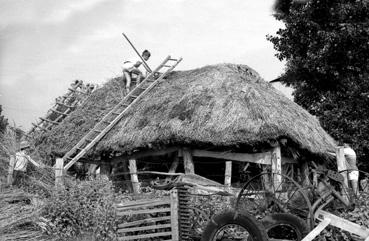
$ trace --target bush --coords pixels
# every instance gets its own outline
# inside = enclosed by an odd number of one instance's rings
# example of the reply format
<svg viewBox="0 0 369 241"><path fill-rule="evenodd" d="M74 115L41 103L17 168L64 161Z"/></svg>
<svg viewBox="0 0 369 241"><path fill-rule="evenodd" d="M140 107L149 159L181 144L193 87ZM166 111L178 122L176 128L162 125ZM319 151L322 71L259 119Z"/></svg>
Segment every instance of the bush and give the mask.
<svg viewBox="0 0 369 241"><path fill-rule="evenodd" d="M66 185L65 189L56 190L47 201L41 215L48 221L45 230L47 234L56 236L60 240L74 239L79 236L94 236L96 240L114 240L116 237L115 233L116 227L116 221L114 205L114 194L110 181L100 179L90 181L75 181Z"/></svg>

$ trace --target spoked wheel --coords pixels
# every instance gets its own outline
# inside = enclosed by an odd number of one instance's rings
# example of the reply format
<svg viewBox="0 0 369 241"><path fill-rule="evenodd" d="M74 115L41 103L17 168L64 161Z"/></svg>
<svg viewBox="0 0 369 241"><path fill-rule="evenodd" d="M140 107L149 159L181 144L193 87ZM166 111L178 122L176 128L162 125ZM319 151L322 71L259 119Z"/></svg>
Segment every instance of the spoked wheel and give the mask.
<svg viewBox="0 0 369 241"><path fill-rule="evenodd" d="M231 210L214 216L208 224L205 229L202 236L202 241L242 241L240 240L249 241L268 241L267 235L262 225L253 218L253 217L246 213L240 213L236 211Z"/></svg>
<svg viewBox="0 0 369 241"><path fill-rule="evenodd" d="M293 214L307 221L309 227L312 227L314 223L312 212L311 203L308 197L309 190L300 186L298 183L289 177L281 174L276 173L264 172L250 179L242 188L237 198L236 206L236 210L245 210L253 215L258 219L261 219L268 215L276 213L288 213Z"/></svg>

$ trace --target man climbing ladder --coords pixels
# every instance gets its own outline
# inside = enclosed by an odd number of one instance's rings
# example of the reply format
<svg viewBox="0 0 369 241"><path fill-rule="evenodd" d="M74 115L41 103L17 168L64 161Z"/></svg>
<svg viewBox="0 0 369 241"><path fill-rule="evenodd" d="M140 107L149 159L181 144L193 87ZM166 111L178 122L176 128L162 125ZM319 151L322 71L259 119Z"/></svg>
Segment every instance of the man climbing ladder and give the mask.
<svg viewBox="0 0 369 241"><path fill-rule="evenodd" d="M166 76L181 62L182 58L174 59L169 56L153 71L127 95L107 114L74 146L71 150L64 155L63 160L68 163L64 167L64 171L68 170L70 167L82 157L97 143L116 125L133 105L141 100L143 96L149 92L154 86Z"/></svg>

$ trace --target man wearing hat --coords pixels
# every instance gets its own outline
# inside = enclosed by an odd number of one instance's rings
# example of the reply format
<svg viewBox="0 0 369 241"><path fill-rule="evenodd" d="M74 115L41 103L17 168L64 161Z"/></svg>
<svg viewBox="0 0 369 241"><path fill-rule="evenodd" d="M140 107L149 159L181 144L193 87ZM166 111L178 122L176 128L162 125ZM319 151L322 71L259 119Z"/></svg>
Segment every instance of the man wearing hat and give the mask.
<svg viewBox="0 0 369 241"><path fill-rule="evenodd" d="M20 183L21 179L26 176L25 172L26 172L28 162L30 162L37 167L41 167L42 166L35 161L28 155L27 156L27 151L30 147L29 143L26 141L22 141L20 144L20 151L16 153L15 163L14 170L14 184L16 184Z"/></svg>

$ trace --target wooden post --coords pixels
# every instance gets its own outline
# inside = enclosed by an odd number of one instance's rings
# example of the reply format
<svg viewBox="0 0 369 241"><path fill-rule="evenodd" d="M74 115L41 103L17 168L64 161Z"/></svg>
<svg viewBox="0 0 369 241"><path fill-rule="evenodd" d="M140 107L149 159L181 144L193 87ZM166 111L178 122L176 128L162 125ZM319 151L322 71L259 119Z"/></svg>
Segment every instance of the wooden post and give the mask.
<svg viewBox="0 0 369 241"><path fill-rule="evenodd" d="M135 193L139 193L139 183L138 179L137 172L136 160L134 159L130 159L129 162L129 168L131 177L131 181L134 194Z"/></svg>
<svg viewBox="0 0 369 241"><path fill-rule="evenodd" d="M184 164L185 174L194 174L195 172L193 160L192 155L189 149L185 148L183 150L183 158Z"/></svg>
<svg viewBox="0 0 369 241"><path fill-rule="evenodd" d="M111 166L107 164L101 164L100 167L100 176L104 178L109 179L111 174Z"/></svg>
<svg viewBox="0 0 369 241"><path fill-rule="evenodd" d="M343 176L344 180L344 184L342 190L342 194L343 198L347 201L349 200L348 193L348 172L344 170L347 170L346 161L344 154L344 148L341 146L336 149L336 158L338 171L345 171L340 173Z"/></svg>
<svg viewBox="0 0 369 241"><path fill-rule="evenodd" d="M172 238L171 240L175 241L179 241L179 224L178 219L179 221L178 206L178 194L177 189L173 189L170 193L171 205L171 220L172 234Z"/></svg>
<svg viewBox="0 0 369 241"><path fill-rule="evenodd" d="M279 145L278 145L274 147L272 153L272 167L273 179L273 183L275 190L279 190L282 189L282 185L281 187L282 181L282 175L281 177L282 171L282 167L281 162L282 164L281 155L281 150Z"/></svg>
<svg viewBox="0 0 369 241"><path fill-rule="evenodd" d="M307 161L304 161L301 166L300 168L300 172L303 186L307 186L311 185L311 183L309 177L309 169Z"/></svg>
<svg viewBox="0 0 369 241"><path fill-rule="evenodd" d="M347 188L348 186L348 172L344 170L347 170L346 161L344 154L344 148L342 147L338 147L336 150L336 158L338 171L345 171L340 173L344 178L344 182Z"/></svg>
<svg viewBox="0 0 369 241"><path fill-rule="evenodd" d="M175 173L176 170L179 164L179 159L178 155L176 155L172 163L168 172L171 173Z"/></svg>
<svg viewBox="0 0 369 241"><path fill-rule="evenodd" d="M58 189L59 188L63 186L63 179L64 163L64 159L62 158L56 158L55 171L55 185Z"/></svg>
<svg viewBox="0 0 369 241"><path fill-rule="evenodd" d="M87 174L90 179L94 179L96 175L96 173L97 165L95 164L90 164L88 170Z"/></svg>
<svg viewBox="0 0 369 241"><path fill-rule="evenodd" d="M232 169L232 161L226 161L225 166L226 164L225 169L225 174L224 185L227 187L231 187L231 183Z"/></svg>
<svg viewBox="0 0 369 241"><path fill-rule="evenodd" d="M175 173L176 170L179 164L179 158L178 153L174 158L174 159L172 163L168 172L169 173ZM166 179L167 182L169 182L171 178L169 175Z"/></svg>
<svg viewBox="0 0 369 241"><path fill-rule="evenodd" d="M8 170L7 183L8 185L12 185L13 183L13 175L15 163L16 160L14 155L11 155L10 157Z"/></svg>

